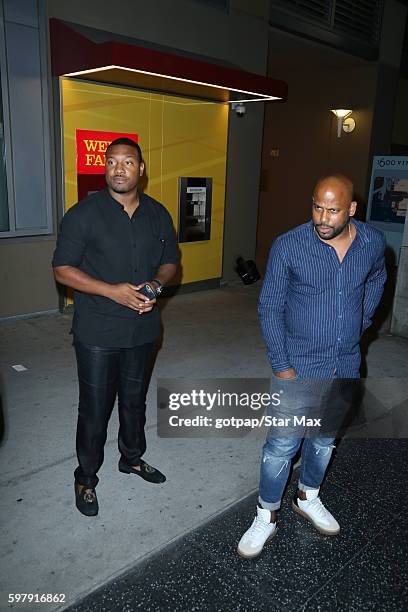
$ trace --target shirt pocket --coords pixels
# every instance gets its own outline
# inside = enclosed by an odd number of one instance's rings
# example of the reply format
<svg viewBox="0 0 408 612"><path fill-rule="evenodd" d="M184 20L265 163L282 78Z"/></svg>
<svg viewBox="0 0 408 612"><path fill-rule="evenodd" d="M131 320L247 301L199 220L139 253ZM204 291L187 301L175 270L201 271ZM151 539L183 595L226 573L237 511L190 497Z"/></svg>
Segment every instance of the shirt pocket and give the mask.
<svg viewBox="0 0 408 612"><path fill-rule="evenodd" d="M316 257L309 261L300 259L295 262L291 262L291 267L289 279L290 287L290 291L300 296L318 296L336 286L336 276L339 268L334 266L332 260L326 261Z"/></svg>
<svg viewBox="0 0 408 612"><path fill-rule="evenodd" d="M316 296L321 294L335 286L335 273L331 270L319 270L306 268L302 269L300 268L292 272L290 280L290 289L293 293L308 296Z"/></svg>
<svg viewBox="0 0 408 612"><path fill-rule="evenodd" d="M295 282L291 285L290 289L294 294L298 294L308 296L314 296L319 295L325 292L329 286L328 283L325 287L322 283L308 282Z"/></svg>

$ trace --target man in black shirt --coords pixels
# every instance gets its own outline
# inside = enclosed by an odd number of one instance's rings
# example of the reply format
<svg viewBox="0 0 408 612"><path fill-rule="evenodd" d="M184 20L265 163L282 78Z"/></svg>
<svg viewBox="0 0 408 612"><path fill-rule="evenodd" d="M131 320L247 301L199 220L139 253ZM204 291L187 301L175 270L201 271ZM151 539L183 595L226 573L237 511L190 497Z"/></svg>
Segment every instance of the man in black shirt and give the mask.
<svg viewBox="0 0 408 612"><path fill-rule="evenodd" d="M107 188L86 198L69 209L62 220L53 262L54 276L58 282L74 289L75 310L72 329L77 360L79 385L79 400L76 445L79 464L75 471L75 495L78 510L89 517L99 513L95 488L98 482L97 473L103 462L108 422L117 395L120 421L118 440L120 454L119 471L138 475L151 483L165 482L165 476L142 459L146 446L145 433L146 368L155 343L160 333L160 319L155 300L162 288L175 276L178 260L178 251L171 217L163 205L137 190L144 168L140 147L131 139L121 138L112 142L106 152L106 176Z"/></svg>

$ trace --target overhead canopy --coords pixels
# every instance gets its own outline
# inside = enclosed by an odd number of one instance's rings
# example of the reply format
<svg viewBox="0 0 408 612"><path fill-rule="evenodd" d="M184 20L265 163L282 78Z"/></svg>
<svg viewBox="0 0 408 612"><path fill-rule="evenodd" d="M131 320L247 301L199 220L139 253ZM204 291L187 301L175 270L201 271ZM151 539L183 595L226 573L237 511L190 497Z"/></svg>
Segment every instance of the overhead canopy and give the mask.
<svg viewBox="0 0 408 612"><path fill-rule="evenodd" d="M273 79L237 69L131 44L115 41L96 43L59 20L51 19L50 24L52 72L54 76L67 76L152 90L221 102L287 100L287 85L284 81Z"/></svg>

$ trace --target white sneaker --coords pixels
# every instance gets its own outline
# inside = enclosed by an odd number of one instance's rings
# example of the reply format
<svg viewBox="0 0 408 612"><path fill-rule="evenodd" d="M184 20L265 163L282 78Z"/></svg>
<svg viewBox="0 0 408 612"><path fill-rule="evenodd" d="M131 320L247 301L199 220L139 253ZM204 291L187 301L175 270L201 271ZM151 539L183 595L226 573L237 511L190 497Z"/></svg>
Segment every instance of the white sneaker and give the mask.
<svg viewBox="0 0 408 612"><path fill-rule="evenodd" d="M321 533L327 535L336 535L340 532L340 527L338 523L331 513L327 510L318 496L319 490L307 490L306 493L307 500L298 499L297 494L292 502L293 510L311 522L316 529Z"/></svg>
<svg viewBox="0 0 408 612"><path fill-rule="evenodd" d="M239 542L237 551L239 555L245 558L256 558L261 552L265 543L276 534L277 528L275 523L270 523L271 512L258 506L257 509L257 514L250 528L243 535Z"/></svg>

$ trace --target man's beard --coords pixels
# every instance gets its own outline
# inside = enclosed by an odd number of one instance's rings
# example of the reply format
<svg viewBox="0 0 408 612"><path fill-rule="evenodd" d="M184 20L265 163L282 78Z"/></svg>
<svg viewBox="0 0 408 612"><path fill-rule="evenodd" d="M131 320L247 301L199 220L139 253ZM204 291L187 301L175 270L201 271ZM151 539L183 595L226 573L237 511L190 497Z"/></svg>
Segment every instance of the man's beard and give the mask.
<svg viewBox="0 0 408 612"><path fill-rule="evenodd" d="M133 191L134 189L137 185L136 183L131 183L128 181L124 183L117 183L113 180L107 180L106 178L106 182L109 188L116 193L120 194L124 194Z"/></svg>
<svg viewBox="0 0 408 612"><path fill-rule="evenodd" d="M110 185L109 185L113 192L114 191L116 193L126 193L129 191L131 191L127 186L123 185L115 185L114 183Z"/></svg>
<svg viewBox="0 0 408 612"><path fill-rule="evenodd" d="M329 225L318 224L314 224L315 231L316 231L319 237L323 240L331 240L336 237L340 235L348 225L350 220L350 217L348 217L346 222L336 229ZM318 231L319 226L320 227L329 228L333 230L333 233L326 235L321 235Z"/></svg>

